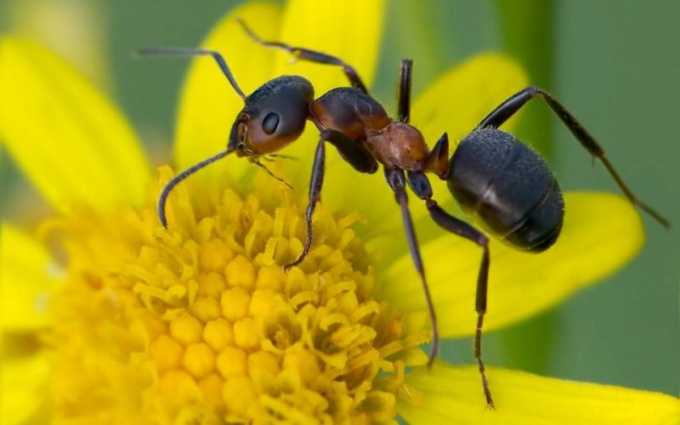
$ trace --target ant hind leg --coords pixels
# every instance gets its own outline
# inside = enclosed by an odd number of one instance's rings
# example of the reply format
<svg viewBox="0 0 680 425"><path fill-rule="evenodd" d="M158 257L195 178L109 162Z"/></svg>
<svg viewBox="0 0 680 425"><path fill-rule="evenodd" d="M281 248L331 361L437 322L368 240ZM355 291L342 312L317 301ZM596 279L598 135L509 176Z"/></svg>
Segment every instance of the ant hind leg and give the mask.
<svg viewBox="0 0 680 425"><path fill-rule="evenodd" d="M482 233L469 224L450 215L437 204L432 198L432 190L429 182L425 174L421 172L409 172L407 176L409 185L416 195L424 201L432 219L438 226L449 232L473 242L482 248L483 252L477 279L475 307L477 315L477 321L473 346L473 353L476 360L481 378L483 390L488 408L495 408L489 387L481 352L481 342L484 317L487 310L488 280L490 261L488 238Z"/></svg>
<svg viewBox="0 0 680 425"><path fill-rule="evenodd" d="M648 214L665 228L670 228L670 222L664 217L634 195L630 188L626 185L605 154L604 150L573 115L556 99L550 94L544 90L535 86L529 86L510 97L485 117L478 126L477 129L490 128L498 128L523 107L528 101L537 97L542 98L582 146L594 157L601 161L617 185L632 203Z"/></svg>

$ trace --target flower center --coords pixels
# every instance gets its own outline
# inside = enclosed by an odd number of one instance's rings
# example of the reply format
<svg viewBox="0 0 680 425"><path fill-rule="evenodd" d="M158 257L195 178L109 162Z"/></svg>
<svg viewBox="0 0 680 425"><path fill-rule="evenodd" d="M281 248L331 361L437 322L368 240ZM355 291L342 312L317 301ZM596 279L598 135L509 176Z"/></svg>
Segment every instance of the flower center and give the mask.
<svg viewBox="0 0 680 425"><path fill-rule="evenodd" d="M142 209L127 208L106 215L83 209L64 225L61 239L68 258L68 280L51 302L54 328L49 338L52 365L51 390L56 413L60 419L82 419L89 423L274 423L357 423L387 420L395 416L397 394L407 390L403 381L404 367L425 363L425 357L418 347L429 335L402 314L372 297L375 275L364 246L350 226L358 219L353 215L336 218L320 205L314 219L315 240L310 254L301 265L285 273L281 267L301 253L305 232L303 216L304 198L258 176L252 180L243 197L230 190L212 191L189 180L176 188L168 200L168 230L161 226L156 216L154 198ZM158 188L172 176L168 167L160 168Z"/></svg>

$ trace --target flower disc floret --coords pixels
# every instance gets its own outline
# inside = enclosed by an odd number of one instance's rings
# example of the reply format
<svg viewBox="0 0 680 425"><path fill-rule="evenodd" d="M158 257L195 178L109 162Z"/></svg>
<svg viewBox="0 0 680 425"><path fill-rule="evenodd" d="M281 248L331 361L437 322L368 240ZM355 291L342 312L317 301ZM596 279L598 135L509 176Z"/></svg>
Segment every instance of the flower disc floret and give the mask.
<svg viewBox="0 0 680 425"><path fill-rule="evenodd" d="M226 188L219 198L194 183L180 186L170 197L167 230L158 223L151 197L148 206L105 214L83 209L59 225L61 241L70 264L67 281L50 306L56 328L51 337L53 370L52 391L63 419L119 418L125 423L269 423L277 420L298 423L355 423L388 420L395 417L397 393L409 393L403 381L404 367L422 364L426 358L417 346L427 339L427 333L400 312L373 298L374 272L364 247L351 228L358 216L335 217L321 207L314 221L316 239L313 250L302 265L284 273L282 266L298 256L304 239L303 199L267 180L254 179L249 194L240 195ZM160 170L159 187L171 177L168 167Z"/></svg>

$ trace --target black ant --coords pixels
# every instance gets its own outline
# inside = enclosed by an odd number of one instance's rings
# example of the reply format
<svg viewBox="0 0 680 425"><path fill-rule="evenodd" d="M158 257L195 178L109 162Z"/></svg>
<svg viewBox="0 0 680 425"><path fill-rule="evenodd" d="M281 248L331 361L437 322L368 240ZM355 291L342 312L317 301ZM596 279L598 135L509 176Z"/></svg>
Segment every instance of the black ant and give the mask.
<svg viewBox="0 0 680 425"><path fill-rule="evenodd" d="M159 220L167 228L165 206L168 195L177 184L194 172L232 153L248 159L267 170L258 160L280 150L300 137L308 119L316 126L320 135L315 154L305 218L307 234L303 251L296 260L284 266L286 270L301 263L307 255L313 242L312 216L320 195L324 178L326 141L335 146L343 159L359 172L373 174L382 163L387 182L394 192L401 211L411 257L421 280L428 307L433 333L428 365L432 364L438 352L439 338L435 311L426 280L423 264L407 202L407 184L418 198L424 201L431 217L443 229L476 243L483 251L477 282L476 301L477 323L474 341L474 354L480 373L487 406L494 407L481 356L481 340L483 320L487 307L487 287L490 258L487 236L471 225L445 212L432 197L433 193L425 173L430 172L447 182L449 190L465 212L481 223L487 233L520 250L539 253L551 247L558 238L563 224L564 204L561 191L552 171L542 157L511 135L497 129L531 99L542 98L589 153L601 161L627 198L665 227L670 226L668 221L637 198L624 183L607 158L599 145L565 107L547 92L535 86L530 86L513 95L489 114L461 141L450 160L447 133L442 135L432 150L428 148L420 131L409 124L412 69L412 60L404 59L401 64L397 119L391 118L380 104L368 94L366 87L353 67L338 58L321 52L260 39L243 22L239 22L248 36L262 46L282 49L302 60L341 67L352 87L336 87L315 100L312 83L300 76L281 76L267 82L247 97L238 86L226 62L219 52L212 50L152 47L139 50L141 55L211 56L245 104L233 124L226 149L178 174L163 189L158 202Z"/></svg>

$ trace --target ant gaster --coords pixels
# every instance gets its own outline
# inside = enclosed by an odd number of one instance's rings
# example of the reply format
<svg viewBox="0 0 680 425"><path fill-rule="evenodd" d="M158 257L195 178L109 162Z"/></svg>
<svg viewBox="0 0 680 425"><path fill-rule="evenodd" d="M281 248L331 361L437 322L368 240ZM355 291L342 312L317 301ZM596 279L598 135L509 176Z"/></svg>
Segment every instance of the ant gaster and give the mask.
<svg viewBox="0 0 680 425"><path fill-rule="evenodd" d="M481 356L481 338L484 315L487 309L487 288L490 258L487 236L471 225L445 212L433 198L433 192L425 173L429 172L446 181L450 191L463 210L481 224L486 232L520 250L538 253L550 248L558 238L563 223L564 205L562 194L554 175L544 159L511 135L497 129L531 99L542 98L589 153L601 161L628 199L664 226L669 226L668 221L637 198L625 184L606 157L600 146L562 104L542 89L530 86L513 95L485 117L459 144L450 160L447 133L442 135L432 150L428 148L420 131L409 124L412 68L412 60L404 59L401 64L397 120L391 118L380 104L368 94L366 87L353 67L338 58L321 52L260 39L243 22L239 21L247 35L262 46L282 49L302 60L341 67L352 87L335 88L315 99L312 83L300 76L282 76L267 82L247 97L240 89L222 55L214 50L153 47L140 50L141 55L211 56L245 104L233 124L226 149L180 173L167 184L159 197L158 212L162 225L167 227L165 206L168 195L177 184L191 174L231 153L247 158L266 170L257 158L277 152L300 137L308 119L316 126L320 134L315 154L305 218L307 231L305 245L299 257L285 266L286 270L301 263L307 255L313 242L312 215L320 197L324 177L326 141L334 145L343 159L359 172L373 174L382 163L387 182L393 191L401 210L410 254L423 286L433 332L428 367L435 359L439 344L437 321L413 224L407 204L407 186L425 203L431 217L439 226L478 245L483 252L477 280L476 301L477 322L474 340L474 356L478 365L487 406L494 407Z"/></svg>

